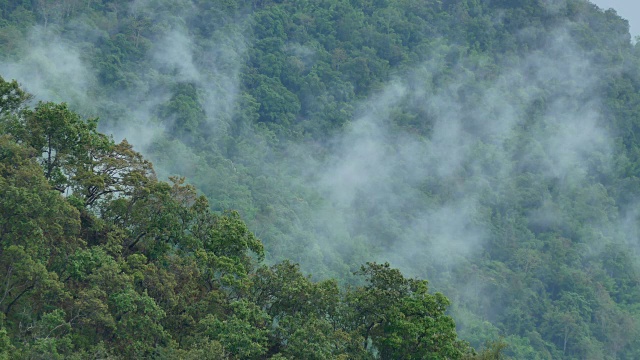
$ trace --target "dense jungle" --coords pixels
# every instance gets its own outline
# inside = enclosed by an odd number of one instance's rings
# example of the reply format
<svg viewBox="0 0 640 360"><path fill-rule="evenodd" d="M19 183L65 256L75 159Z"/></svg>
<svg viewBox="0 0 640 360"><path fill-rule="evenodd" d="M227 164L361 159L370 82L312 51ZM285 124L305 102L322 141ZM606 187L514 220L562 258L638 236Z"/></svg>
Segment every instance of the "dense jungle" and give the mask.
<svg viewBox="0 0 640 360"><path fill-rule="evenodd" d="M629 24L612 9L601 9L587 0L0 0L0 359L640 359L640 47L629 33Z"/></svg>

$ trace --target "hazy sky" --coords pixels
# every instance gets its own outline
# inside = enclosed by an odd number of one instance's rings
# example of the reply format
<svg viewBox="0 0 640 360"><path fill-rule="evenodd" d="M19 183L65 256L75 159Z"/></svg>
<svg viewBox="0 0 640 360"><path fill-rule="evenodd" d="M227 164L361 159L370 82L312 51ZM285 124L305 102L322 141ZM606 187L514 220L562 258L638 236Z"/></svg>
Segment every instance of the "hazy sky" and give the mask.
<svg viewBox="0 0 640 360"><path fill-rule="evenodd" d="M630 31L633 39L636 36L640 35L640 1L636 0L590 0L599 7L605 9L614 8L619 16L628 20L630 24Z"/></svg>

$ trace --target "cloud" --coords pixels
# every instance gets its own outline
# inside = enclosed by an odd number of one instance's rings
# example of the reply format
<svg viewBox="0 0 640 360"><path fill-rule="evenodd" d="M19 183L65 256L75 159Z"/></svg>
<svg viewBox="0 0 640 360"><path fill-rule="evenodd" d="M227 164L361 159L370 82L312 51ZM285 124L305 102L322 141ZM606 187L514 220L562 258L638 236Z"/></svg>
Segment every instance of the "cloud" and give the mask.
<svg viewBox="0 0 640 360"><path fill-rule="evenodd" d="M435 58L390 82L383 90L361 105L362 112L331 142L334 146L329 156L313 168L317 179L314 185L325 200L314 218L329 226L341 223L344 229L335 229L335 233L347 232L354 236L364 235L371 249L378 249L380 261L391 261L408 273L426 276L427 269L451 269L479 255L493 234L491 207L514 205L509 202L520 197L518 177L528 172L557 185L565 198L579 196L571 189L591 184L589 174L595 171L611 171L608 165L612 156L612 139L603 126L600 111L601 101L596 90L600 74L589 60L589 54L576 46L565 29L559 28L547 35L547 43L543 48L532 51L519 62L503 65L500 72L484 78L487 62L481 58L465 58L451 70ZM542 199L537 208L527 209L530 222L538 224L549 223L552 219L573 218L572 209L562 208L559 198L550 198L542 191L535 196ZM399 110L421 113L423 125L430 124L430 133L426 135L407 132L393 124ZM325 235L323 245L329 252L348 253L349 245ZM434 86L434 79L447 71L456 74L443 85Z"/></svg>
<svg viewBox="0 0 640 360"><path fill-rule="evenodd" d="M315 201L301 200L301 214L291 210L281 222L291 221L296 226L282 227L289 237L300 242L301 253L286 254L304 262L333 264L338 257L365 249L382 261L390 260L408 273L424 276L428 266L450 269L478 255L494 234L490 218L492 205L514 206L510 202L521 197L521 174L534 174L556 184L562 196L576 196L572 189L590 184L590 173L608 170L612 152L612 138L602 126L601 101L595 90L601 75L589 60L590 55L574 44L569 32L561 27L547 34L543 46L517 59L506 58L494 68L492 60L470 52L453 65L444 60L452 47L434 42L433 57L391 80L384 88L359 105L357 114L318 157L308 143L294 143L285 153L291 157L276 159L262 168L243 175L247 178L278 178L266 183L315 195ZM130 11L147 17L156 28L137 83L131 89L102 93L96 79L97 72L84 57L82 44L77 33L62 35L34 27L21 61L0 65L3 76L18 79L40 99L71 102L78 105L95 104L111 110L104 115L103 126L117 139L126 138L144 152L150 150L163 174L199 175L208 180L194 159L201 159L198 150L168 139L169 119L158 119L158 108L170 100L175 83L189 83L195 87L210 130L208 136L213 143L228 131L237 103L241 71L249 45L244 34L247 22L243 17L219 26L207 40L193 35L185 19L194 15L192 2L154 4L138 0ZM527 220L544 228L554 226L554 219L573 216L547 191L537 190ZM315 56L312 49L289 43L286 50L308 66ZM269 141L246 129L253 147L272 157L280 152L269 148ZM426 131L415 133L396 123L402 115L413 119ZM237 180L236 165L223 165L215 171L230 170L229 177ZM200 182L200 188L216 189L218 185ZM93 28L90 23L78 22L77 29ZM96 30L87 41L105 36ZM97 116L96 105L85 112ZM159 144L168 147L162 151L151 149ZM173 154L179 154L187 160L172 159ZM298 233L309 234L297 239Z"/></svg>
<svg viewBox="0 0 640 360"><path fill-rule="evenodd" d="M194 45L186 30L182 28L177 28L169 31L161 36L158 40L153 43L151 54L154 63L162 73L172 73L175 81L198 82L201 75L194 63L192 50Z"/></svg>
<svg viewBox="0 0 640 360"><path fill-rule="evenodd" d="M90 94L96 80L93 72L89 71L85 63L80 45L67 40L52 31L36 26L30 32L22 47L22 53L19 61L0 63L0 73L5 78L18 80L27 91L35 95L36 99L46 101L67 102L84 108L91 107Z"/></svg>

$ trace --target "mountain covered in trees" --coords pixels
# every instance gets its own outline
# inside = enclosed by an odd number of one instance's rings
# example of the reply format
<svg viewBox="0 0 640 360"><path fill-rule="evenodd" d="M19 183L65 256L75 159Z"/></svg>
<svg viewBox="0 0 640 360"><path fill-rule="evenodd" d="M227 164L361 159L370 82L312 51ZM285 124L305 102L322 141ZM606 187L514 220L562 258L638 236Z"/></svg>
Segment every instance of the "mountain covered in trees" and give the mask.
<svg viewBox="0 0 640 360"><path fill-rule="evenodd" d="M387 358L477 358L474 350L465 342L457 339L453 319L444 313L450 301L442 294L428 294L426 281L405 278L399 271L384 264L367 263L358 273L367 284L340 291L335 280L313 282L302 274L297 265L285 261L269 267L258 263L264 256L262 244L235 212L212 214L207 199L180 178L171 178L170 183L158 181L151 165L125 141L118 143L96 131L96 119L84 121L64 104L38 103L33 110L23 107L28 97L15 83L0 80L0 130L0 163L2 251L0 258L3 272L2 320L0 356L7 359L118 358L213 359L305 358L312 359L371 359L375 354ZM491 356L500 345L478 356Z"/></svg>
<svg viewBox="0 0 640 360"><path fill-rule="evenodd" d="M0 1L0 155L1 263L2 354L9 358L269 358L430 359L499 357L519 359L640 359L640 212L640 48L631 41L628 24L613 11L600 9L587 0L472 0L164 1L57 0L53 1Z"/></svg>

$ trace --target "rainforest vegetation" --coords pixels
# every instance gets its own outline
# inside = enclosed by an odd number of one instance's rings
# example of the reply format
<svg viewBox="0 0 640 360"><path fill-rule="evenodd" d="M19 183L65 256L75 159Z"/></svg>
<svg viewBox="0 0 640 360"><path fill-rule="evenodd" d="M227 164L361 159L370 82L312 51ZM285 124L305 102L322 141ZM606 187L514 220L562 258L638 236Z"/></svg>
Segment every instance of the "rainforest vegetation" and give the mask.
<svg viewBox="0 0 640 360"><path fill-rule="evenodd" d="M251 0L0 0L0 359L596 359L639 359L640 349L640 46L632 41L626 20L585 0Z"/></svg>

